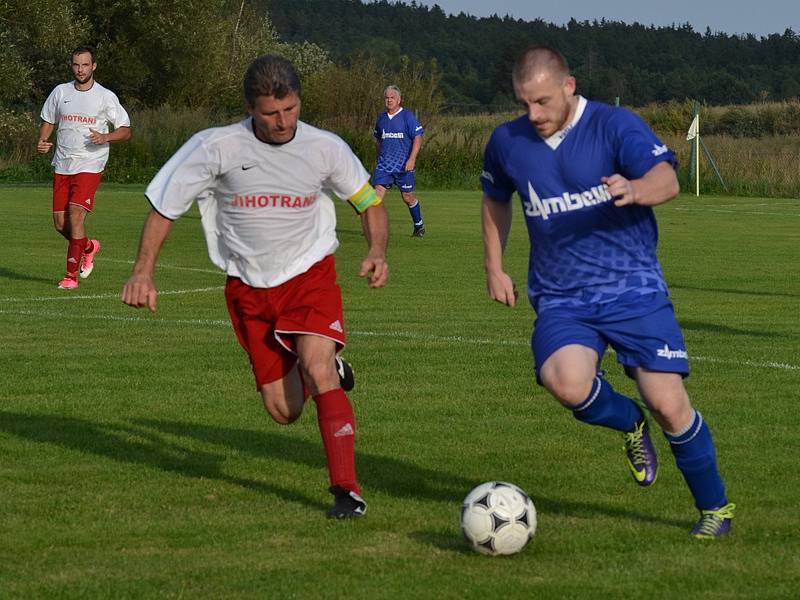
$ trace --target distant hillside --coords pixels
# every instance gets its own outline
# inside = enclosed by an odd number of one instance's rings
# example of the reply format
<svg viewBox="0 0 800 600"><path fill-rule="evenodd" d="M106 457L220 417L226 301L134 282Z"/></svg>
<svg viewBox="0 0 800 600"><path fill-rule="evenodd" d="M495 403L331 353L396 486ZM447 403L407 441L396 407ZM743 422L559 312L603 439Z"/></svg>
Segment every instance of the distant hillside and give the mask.
<svg viewBox="0 0 800 600"><path fill-rule="evenodd" d="M435 58L443 68L442 90L451 109L461 112L509 105L513 100L509 77L511 63L521 47L533 42L550 43L564 52L578 80L580 92L595 99L613 102L618 95L626 105L643 105L651 102L690 98L717 105L746 103L762 100L782 100L800 96L800 36L791 30L764 38L695 31L687 24L669 27L648 27L611 21L571 22L564 26L496 17L448 16L439 8L383 0L366 4L355 0L254 0L256 5L267 9L279 34L287 41L310 40L327 49L338 62L361 50L387 61L404 54L413 60Z"/></svg>

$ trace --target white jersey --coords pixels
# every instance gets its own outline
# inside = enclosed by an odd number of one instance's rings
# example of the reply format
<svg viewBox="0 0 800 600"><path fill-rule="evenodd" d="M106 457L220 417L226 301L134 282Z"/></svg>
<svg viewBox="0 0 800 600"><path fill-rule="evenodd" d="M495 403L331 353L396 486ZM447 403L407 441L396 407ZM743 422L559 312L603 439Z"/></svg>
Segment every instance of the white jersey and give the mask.
<svg viewBox="0 0 800 600"><path fill-rule="evenodd" d="M287 143L275 145L262 142L254 135L251 117L232 125L204 130L196 134L170 158L147 187L145 194L155 210L165 217L174 220L186 213L197 198L210 257L214 264L253 287L264 288L274 287L304 272L337 249L335 208L329 194L330 190L341 199L349 199L369 181L369 175L347 144L336 135L298 121L295 137Z"/></svg>
<svg viewBox="0 0 800 600"><path fill-rule="evenodd" d="M57 126L57 142L52 164L58 174L71 175L83 172L99 173L104 170L109 154L109 144L94 145L89 138L90 128L102 133L109 133L109 123L116 127L130 127L129 116L114 93L95 81L90 89L83 91L77 90L73 82L61 84L55 87L45 102L40 115L42 120Z"/></svg>

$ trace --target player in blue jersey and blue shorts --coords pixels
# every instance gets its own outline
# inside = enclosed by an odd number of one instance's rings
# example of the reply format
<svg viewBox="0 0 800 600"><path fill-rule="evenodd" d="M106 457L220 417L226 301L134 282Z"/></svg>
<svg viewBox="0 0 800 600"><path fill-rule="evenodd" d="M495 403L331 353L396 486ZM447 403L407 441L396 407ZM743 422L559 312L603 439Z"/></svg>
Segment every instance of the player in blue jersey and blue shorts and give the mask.
<svg viewBox="0 0 800 600"><path fill-rule="evenodd" d="M640 394L664 434L701 514L691 535L705 540L729 533L735 504L729 503L717 465L715 448L707 422L692 406L682 381L689 373L688 355L656 254L657 228L652 207L670 200L679 193L675 156L640 118L627 110L591 101L575 94L576 83L562 54L551 48L535 45L524 52L513 67L514 92L528 113L495 129L486 147L482 177L482 216L488 293L492 299L512 307L517 304L517 290L501 262L512 218L511 196L516 191L521 199L531 246L527 294L536 313L532 343L537 380L580 421L622 431L628 464L636 482L644 488L655 483L658 465L645 412L631 399L615 391L599 369L604 352L611 345L627 375L635 380Z"/></svg>
<svg viewBox="0 0 800 600"><path fill-rule="evenodd" d="M373 133L377 141L377 162L372 181L378 197L382 199L388 189L395 185L399 188L403 200L408 207L413 223L412 237L424 237L425 229L420 204L414 193L415 183L414 179L416 160L421 146L424 129L412 111L405 109L401 106L401 92L397 86L391 85L384 90L384 102L387 110L379 115Z"/></svg>

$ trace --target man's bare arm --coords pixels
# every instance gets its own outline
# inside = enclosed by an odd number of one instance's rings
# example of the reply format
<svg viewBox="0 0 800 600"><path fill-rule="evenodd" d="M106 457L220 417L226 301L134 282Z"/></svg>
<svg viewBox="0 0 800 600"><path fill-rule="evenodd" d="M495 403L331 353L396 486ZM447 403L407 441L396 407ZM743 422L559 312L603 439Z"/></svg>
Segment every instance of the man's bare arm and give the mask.
<svg viewBox="0 0 800 600"><path fill-rule="evenodd" d="M121 295L122 302L136 308L146 307L152 312L156 312L157 292L153 279L157 259L164 242L169 235L173 222L159 214L155 209L151 209L142 230L137 258L131 276L124 286Z"/></svg>

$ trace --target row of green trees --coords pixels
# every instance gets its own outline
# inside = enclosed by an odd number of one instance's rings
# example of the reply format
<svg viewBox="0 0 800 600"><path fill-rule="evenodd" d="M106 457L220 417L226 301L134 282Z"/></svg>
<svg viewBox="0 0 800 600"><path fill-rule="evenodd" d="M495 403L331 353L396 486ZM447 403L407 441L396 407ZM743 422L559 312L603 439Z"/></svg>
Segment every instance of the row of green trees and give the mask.
<svg viewBox="0 0 800 600"><path fill-rule="evenodd" d="M145 140L135 141L142 131L140 123L161 114L167 128L175 115L197 114L193 129L231 122L243 115L242 77L250 60L263 53L278 53L294 61L303 82L303 119L338 132L358 149L369 153L369 145L360 135L371 127L382 106L382 91L387 84L400 85L405 100L426 116L438 113L443 99L438 90L440 74L436 61L386 60L360 52L334 63L325 49L309 41L286 42L281 39L263 7L246 0L117 0L108 3L95 0L0 0L0 38L6 50L6 60L0 62L0 170L27 165L33 169L31 175L37 180L46 164L33 153L40 105L54 85L70 79L69 54L77 45L92 44L98 49L98 81L115 91L131 114L134 131L133 160L127 171L135 180L152 171L152 165L167 151L171 152L190 132L184 130L182 117L178 118L180 134L157 136L157 128L146 128ZM152 159L140 156L138 152L150 151ZM18 170L9 177L19 178Z"/></svg>
<svg viewBox="0 0 800 600"><path fill-rule="evenodd" d="M446 15L439 7L385 0L363 2L356 0L253 0L268 9L277 28L287 40L308 40L325 47L336 61L360 48L382 58L407 55L413 60L436 58L442 71L442 90L450 109L456 112L498 110L513 105L509 68L522 47L534 42L553 45L565 53L578 80L580 94L611 103L619 96L624 104L637 106L676 99L693 98L711 104L741 104L759 100L782 100L800 96L800 35L790 29L761 38L750 35L740 36L711 31L697 32L688 24L657 27L611 21L571 21L564 26L499 16L479 18L464 14Z"/></svg>
<svg viewBox="0 0 800 600"><path fill-rule="evenodd" d="M118 0L111 2L92 0L1 0L0 5L0 38L6 51L5 61L0 62L0 102L6 105L26 106L40 103L54 85L70 78L68 64L70 51L79 44L92 44L98 49L98 79L117 93L132 108L168 105L185 106L213 106L223 111L241 108L241 79L246 66L253 57L265 52L277 52L294 59L302 75L314 74L330 64L327 52L310 42L289 44L281 41L266 14L245 0Z"/></svg>

